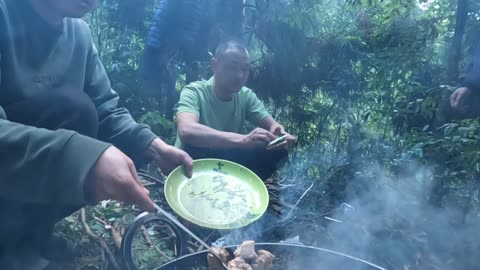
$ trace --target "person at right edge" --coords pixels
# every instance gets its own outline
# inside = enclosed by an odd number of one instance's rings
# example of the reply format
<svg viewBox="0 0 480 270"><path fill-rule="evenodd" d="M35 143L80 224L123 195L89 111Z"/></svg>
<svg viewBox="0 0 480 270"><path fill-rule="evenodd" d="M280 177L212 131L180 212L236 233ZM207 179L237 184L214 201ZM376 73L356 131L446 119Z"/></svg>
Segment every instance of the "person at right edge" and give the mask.
<svg viewBox="0 0 480 270"><path fill-rule="evenodd" d="M450 105L453 111L458 114L458 118L475 118L480 116L480 46L477 45L473 58L472 62L468 69L466 74L459 88L455 92L451 94L450 99Z"/></svg>

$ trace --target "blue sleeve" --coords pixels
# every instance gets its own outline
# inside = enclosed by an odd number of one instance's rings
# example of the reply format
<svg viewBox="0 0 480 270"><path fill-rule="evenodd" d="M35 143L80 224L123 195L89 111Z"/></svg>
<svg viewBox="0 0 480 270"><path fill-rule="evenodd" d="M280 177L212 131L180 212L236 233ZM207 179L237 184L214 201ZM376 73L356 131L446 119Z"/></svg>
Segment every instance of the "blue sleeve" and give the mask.
<svg viewBox="0 0 480 270"><path fill-rule="evenodd" d="M161 54L167 50L167 41L172 38L169 35L175 27L175 16L178 11L180 0L160 0L160 1L155 10L148 33L145 39L145 43L143 55L143 74L146 79L155 79L158 77L158 73L161 68Z"/></svg>
<svg viewBox="0 0 480 270"><path fill-rule="evenodd" d="M462 84L462 86L467 87L475 91L480 91L480 45L477 45L473 57L472 62L468 69Z"/></svg>
<svg viewBox="0 0 480 270"><path fill-rule="evenodd" d="M158 49L163 47L168 30L172 27L174 27L171 22L175 21L175 16L179 6L182 1L178 0L161 0L156 8L148 34L146 38L145 47L156 48Z"/></svg>
<svg viewBox="0 0 480 270"><path fill-rule="evenodd" d="M143 61L144 77L148 79L157 79L159 71L162 67L164 61L164 57L168 55L170 51L180 49L189 60L195 59L199 47L197 43L207 12L207 6L203 0L161 0L156 8L148 34L145 41L145 49L143 57Z"/></svg>
<svg viewBox="0 0 480 270"><path fill-rule="evenodd" d="M183 0L184 3L182 7L182 13L181 18L178 26L179 28L177 34L182 43L182 48L187 57L187 58L191 59L195 58L195 53L198 49L197 41L199 41L202 24L204 21L204 16L206 16L208 12L207 7L203 1L197 0Z"/></svg>

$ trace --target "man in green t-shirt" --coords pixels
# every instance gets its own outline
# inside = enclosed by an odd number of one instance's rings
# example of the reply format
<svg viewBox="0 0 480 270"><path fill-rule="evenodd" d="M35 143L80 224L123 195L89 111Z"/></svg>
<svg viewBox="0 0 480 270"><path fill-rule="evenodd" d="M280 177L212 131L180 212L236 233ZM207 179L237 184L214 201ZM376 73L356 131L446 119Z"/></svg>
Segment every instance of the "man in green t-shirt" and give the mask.
<svg viewBox="0 0 480 270"><path fill-rule="evenodd" d="M244 87L249 75L250 63L250 57L248 51L239 41L229 40L219 45L211 62L214 76L208 80L200 81L189 84L181 92L180 98L177 109L177 119L178 131L176 146L185 150L193 159L204 158L220 158L237 162L249 168L256 173L264 180L271 176L280 160L286 157L286 147L296 139L285 131L284 127L275 121L252 90ZM281 135L287 135L286 140L282 143L273 148L267 149L268 143ZM258 127L247 134L240 134L246 120Z"/></svg>

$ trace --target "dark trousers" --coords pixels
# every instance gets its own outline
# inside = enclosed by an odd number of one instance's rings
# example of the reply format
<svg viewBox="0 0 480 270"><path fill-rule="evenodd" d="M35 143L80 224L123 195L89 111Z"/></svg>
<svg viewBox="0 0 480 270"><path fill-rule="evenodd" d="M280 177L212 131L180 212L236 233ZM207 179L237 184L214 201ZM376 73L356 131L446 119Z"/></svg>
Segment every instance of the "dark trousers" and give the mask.
<svg viewBox="0 0 480 270"><path fill-rule="evenodd" d="M9 121L52 130L61 129L67 129L76 131L86 136L97 137L98 122L98 118L95 106L89 97L83 92L76 93L71 90L71 93L63 92L59 93L57 92L42 96L28 98L13 104L4 106ZM54 204L50 205L28 204L23 204L0 198L0 247L13 247L40 241L51 234L54 226L58 221L71 214L82 207L81 205L75 206L69 206Z"/></svg>
<svg viewBox="0 0 480 270"><path fill-rule="evenodd" d="M190 146L186 145L184 149L193 159L210 158L215 158L227 160L240 164L248 168L258 175L263 180L268 179L275 171L278 167L280 163L285 161L288 157L288 150L275 150L269 151L264 148L246 149L210 149Z"/></svg>

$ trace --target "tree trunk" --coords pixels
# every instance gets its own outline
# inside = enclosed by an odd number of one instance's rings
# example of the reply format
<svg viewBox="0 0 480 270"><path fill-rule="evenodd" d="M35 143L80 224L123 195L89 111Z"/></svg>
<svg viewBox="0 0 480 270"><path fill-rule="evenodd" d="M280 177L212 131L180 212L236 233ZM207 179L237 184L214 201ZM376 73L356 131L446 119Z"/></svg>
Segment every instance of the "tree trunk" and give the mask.
<svg viewBox="0 0 480 270"><path fill-rule="evenodd" d="M469 0L457 0L457 5L456 20L455 31L451 45L449 49L447 63L447 67L448 75L449 79L453 81L458 79L459 71L459 64L461 57L462 46L466 23L467 22L468 8L468 4Z"/></svg>

